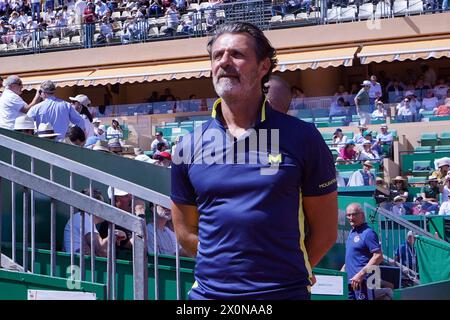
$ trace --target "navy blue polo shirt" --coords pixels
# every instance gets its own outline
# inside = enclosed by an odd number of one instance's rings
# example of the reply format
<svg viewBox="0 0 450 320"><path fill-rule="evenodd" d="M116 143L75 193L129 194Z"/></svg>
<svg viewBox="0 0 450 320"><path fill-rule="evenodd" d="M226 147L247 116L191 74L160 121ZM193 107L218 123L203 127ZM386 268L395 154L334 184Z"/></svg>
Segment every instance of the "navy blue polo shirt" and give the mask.
<svg viewBox="0 0 450 320"><path fill-rule="evenodd" d="M345 268L348 278L348 283L351 283L352 277L356 275L361 269L367 265L373 254L381 249L378 236L366 223L364 223L350 231L346 244Z"/></svg>
<svg viewBox="0 0 450 320"><path fill-rule="evenodd" d="M336 190L336 175L331 152L315 126L274 110L265 101L260 110L257 123L238 139L228 133L221 120L220 98L214 105L211 119L184 137L177 146L171 172L171 198L175 203L196 206L199 212L198 251L196 259L195 276L196 281L190 293L190 299L296 299L306 292L310 283L311 270L304 243L304 217L301 197L325 195ZM251 148L252 141L267 141L268 148ZM263 173L268 167L276 168L271 174ZM216 158L214 163L205 158L205 154ZM266 138L279 133L279 145L276 138ZM220 160L233 159L232 163ZM186 160L180 165L181 156Z"/></svg>

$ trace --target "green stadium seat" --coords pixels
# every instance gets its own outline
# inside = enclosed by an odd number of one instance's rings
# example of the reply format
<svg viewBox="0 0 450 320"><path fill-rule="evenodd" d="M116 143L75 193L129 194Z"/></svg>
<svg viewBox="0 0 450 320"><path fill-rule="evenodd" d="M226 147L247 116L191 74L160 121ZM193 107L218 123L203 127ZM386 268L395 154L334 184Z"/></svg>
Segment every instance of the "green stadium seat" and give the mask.
<svg viewBox="0 0 450 320"><path fill-rule="evenodd" d="M308 118L312 118L313 116L313 115L310 109L301 109L297 111L296 117L301 119Z"/></svg>
<svg viewBox="0 0 450 320"><path fill-rule="evenodd" d="M437 153L450 153L450 145L437 145L439 146L435 146L434 151Z"/></svg>
<svg viewBox="0 0 450 320"><path fill-rule="evenodd" d="M329 123L329 118L327 117L315 117L314 122L317 123Z"/></svg>
<svg viewBox="0 0 450 320"><path fill-rule="evenodd" d="M193 127L194 125L194 121L184 121L180 122L180 127Z"/></svg>
<svg viewBox="0 0 450 320"><path fill-rule="evenodd" d="M408 183L411 184L425 184L427 179L426 177L409 177L408 179Z"/></svg>
<svg viewBox="0 0 450 320"><path fill-rule="evenodd" d="M443 145L450 145L450 132L442 132L440 136L440 144Z"/></svg>
<svg viewBox="0 0 450 320"><path fill-rule="evenodd" d="M429 117L429 121L446 121L450 120L450 116L431 116L433 117Z"/></svg>
<svg viewBox="0 0 450 320"><path fill-rule="evenodd" d="M311 123L314 123L314 119L312 118L302 118L303 121Z"/></svg>
<svg viewBox="0 0 450 320"><path fill-rule="evenodd" d="M428 119L433 117L434 115L434 111L424 111L423 110L422 115L424 118L428 118Z"/></svg>
<svg viewBox="0 0 450 320"><path fill-rule="evenodd" d="M177 122L168 122L163 126L168 127L178 127L179 125L179 123Z"/></svg>
<svg viewBox="0 0 450 320"><path fill-rule="evenodd" d="M198 121L194 121L194 127L196 127L200 126L208 120L196 120Z"/></svg>
<svg viewBox="0 0 450 320"><path fill-rule="evenodd" d="M382 124L386 123L386 120L382 119L371 119L370 124Z"/></svg>
<svg viewBox="0 0 450 320"><path fill-rule="evenodd" d="M433 146L419 146L415 148L414 151L415 154L424 153L432 153L433 151Z"/></svg>
<svg viewBox="0 0 450 320"><path fill-rule="evenodd" d="M420 140L421 146L436 146L438 143L438 137L436 133L422 133L421 136Z"/></svg>
<svg viewBox="0 0 450 320"><path fill-rule="evenodd" d="M313 116L316 118L327 117L327 121L328 121L329 113L330 112L329 109L315 109L311 112L313 112Z"/></svg>
<svg viewBox="0 0 450 320"><path fill-rule="evenodd" d="M339 152L335 149L330 149L333 156L333 161L336 161L337 157L339 156Z"/></svg>
<svg viewBox="0 0 450 320"><path fill-rule="evenodd" d="M353 139L354 135L354 132L350 131L346 131L342 133L346 136L347 136L348 139Z"/></svg>
<svg viewBox="0 0 450 320"><path fill-rule="evenodd" d="M390 130L387 132L391 133L391 134L395 141L396 140L398 139L398 135L397 130Z"/></svg>
<svg viewBox="0 0 450 320"><path fill-rule="evenodd" d="M321 134L325 141L332 140L333 138L333 132L322 132Z"/></svg>
<svg viewBox="0 0 450 320"><path fill-rule="evenodd" d="M360 120L360 119L359 115L352 115L352 122L359 122Z"/></svg>
<svg viewBox="0 0 450 320"><path fill-rule="evenodd" d="M413 161L413 167L412 172L413 176L416 176L427 177L432 169L433 168L432 163L430 160L423 160L421 161Z"/></svg>

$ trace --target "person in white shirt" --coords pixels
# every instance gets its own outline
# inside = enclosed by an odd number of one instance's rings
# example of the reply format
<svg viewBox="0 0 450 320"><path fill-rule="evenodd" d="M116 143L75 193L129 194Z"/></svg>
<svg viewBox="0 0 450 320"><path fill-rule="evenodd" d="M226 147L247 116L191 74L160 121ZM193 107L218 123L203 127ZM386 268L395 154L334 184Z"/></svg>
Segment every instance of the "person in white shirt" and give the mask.
<svg viewBox="0 0 450 320"><path fill-rule="evenodd" d="M73 223L73 248L75 253L79 253L81 250L81 242L80 244L82 212L78 212L73 215L73 218L68 221L64 229L64 238L63 243L64 251L70 253L71 251L71 226ZM96 256L107 257L108 238L101 238L96 225L103 222L104 220L94 215L94 232L93 239L95 254ZM90 254L91 238L92 226L91 215L88 213L84 213L84 223L83 238L84 242L83 249L83 254ZM125 232L116 229L115 232L116 238L116 242L120 242L126 238ZM98 200L104 201L103 197L100 191L93 189L93 197ZM81 192L86 195L89 195L90 189L85 189Z"/></svg>
<svg viewBox="0 0 450 320"><path fill-rule="evenodd" d="M396 196L394 199L393 207L392 207L391 211L394 215L399 216L404 215L406 214L406 210L404 206L405 199L401 196Z"/></svg>
<svg viewBox="0 0 450 320"><path fill-rule="evenodd" d="M376 139L381 145L388 144L392 144L393 140L393 138L392 134L388 132L388 126L384 124L383 126L382 124L380 128L381 132L377 135Z"/></svg>
<svg viewBox="0 0 450 320"><path fill-rule="evenodd" d="M372 142L368 140L365 140L362 145L363 147L358 157L358 160L364 161L369 160L379 160L380 158L379 153L378 155L377 151L372 148Z"/></svg>
<svg viewBox="0 0 450 320"><path fill-rule="evenodd" d="M100 0L96 0L95 3L96 7L95 8L95 12L99 18L102 18L106 13L109 9L107 5Z"/></svg>
<svg viewBox="0 0 450 320"><path fill-rule="evenodd" d="M398 107L398 111L397 115L400 117L411 117L416 114L415 110L412 109L410 103L410 99L411 98L407 97L403 100L403 102L399 104L400 106L401 107L397 106Z"/></svg>
<svg viewBox="0 0 450 320"><path fill-rule="evenodd" d="M22 93L23 86L22 81L17 75L10 75L3 83L5 89L3 93L0 98L0 127L8 129L13 130L15 121L17 117L21 116L28 112L31 107L38 103L41 99L38 91L30 104L27 104L20 96Z"/></svg>
<svg viewBox="0 0 450 320"><path fill-rule="evenodd" d="M333 147L337 147L338 151L339 150L345 146L348 140L348 138L347 136L343 134L342 129L339 128L335 130L332 141Z"/></svg>
<svg viewBox="0 0 450 320"><path fill-rule="evenodd" d="M167 148L169 148L170 147L166 139L163 138L163 133L161 131L157 131L155 137L156 135L156 139L152 141L151 145L151 149L154 153L155 152L157 151L157 147L158 143L163 142L165 143Z"/></svg>
<svg viewBox="0 0 450 320"><path fill-rule="evenodd" d="M175 35L178 26L180 22L179 17L179 13L176 7L176 3L172 2L167 10L165 15L167 20L167 25L168 31L172 36Z"/></svg>
<svg viewBox="0 0 450 320"><path fill-rule="evenodd" d="M428 90L426 93L426 96L423 98L422 103L422 107L419 112L420 113L422 113L426 111L436 111L439 102L437 98L438 97L435 97L433 92L432 90Z"/></svg>
<svg viewBox="0 0 450 320"><path fill-rule="evenodd" d="M440 215L450 215L450 195L449 193L446 199L448 200L444 202L440 205L439 214Z"/></svg>
<svg viewBox="0 0 450 320"><path fill-rule="evenodd" d="M385 111L383 102L379 101L377 101L376 104L377 109L371 114L372 119L380 119L384 120L386 118L387 114L386 109Z"/></svg>
<svg viewBox="0 0 450 320"><path fill-rule="evenodd" d="M377 77L374 75L373 74L370 78L371 86L369 92L369 98L374 100L381 97L382 95L382 88L380 84L380 83L377 82Z"/></svg>
<svg viewBox="0 0 450 320"><path fill-rule="evenodd" d="M78 25L82 24L84 11L87 5L87 2L84 0L77 0L75 3L74 7L75 15L75 23Z"/></svg>
<svg viewBox="0 0 450 320"><path fill-rule="evenodd" d="M92 119L89 112L87 108L91 103L90 99L84 94L80 94L74 97L70 97L68 98L72 101L72 105L75 109L80 114L84 121L85 127L84 132L85 130L86 139L95 135L94 125L91 122Z"/></svg>
<svg viewBox="0 0 450 320"><path fill-rule="evenodd" d="M123 138L123 130L119 124L119 122L117 119L113 119L111 123L112 124L107 130L107 139L115 138L119 138L119 139Z"/></svg>
<svg viewBox="0 0 450 320"><path fill-rule="evenodd" d="M176 255L176 249L177 243L175 233L167 226L167 222L171 220L171 210L157 205L156 208L157 215L156 216L156 234L157 254ZM154 223L150 222L147 226L147 238L148 254L155 254L154 239L155 235L154 230ZM180 250L182 248L179 246Z"/></svg>

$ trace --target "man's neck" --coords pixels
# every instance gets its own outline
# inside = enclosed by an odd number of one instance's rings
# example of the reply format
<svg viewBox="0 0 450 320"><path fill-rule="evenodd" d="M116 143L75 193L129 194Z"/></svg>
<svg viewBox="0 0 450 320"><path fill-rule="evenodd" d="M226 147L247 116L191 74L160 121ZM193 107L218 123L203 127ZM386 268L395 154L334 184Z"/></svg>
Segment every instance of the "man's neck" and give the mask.
<svg viewBox="0 0 450 320"><path fill-rule="evenodd" d="M256 121L264 99L262 95L256 97L252 95L251 97L244 97L241 99L222 99L221 106L221 110L223 119L226 125L230 131L234 136L239 136L246 130L253 126Z"/></svg>

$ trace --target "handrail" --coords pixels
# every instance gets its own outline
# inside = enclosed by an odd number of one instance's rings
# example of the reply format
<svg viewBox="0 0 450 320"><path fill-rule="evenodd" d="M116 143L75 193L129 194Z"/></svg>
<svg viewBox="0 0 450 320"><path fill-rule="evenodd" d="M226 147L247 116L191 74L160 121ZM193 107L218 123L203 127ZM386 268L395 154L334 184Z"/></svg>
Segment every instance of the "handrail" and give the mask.
<svg viewBox="0 0 450 320"><path fill-rule="evenodd" d="M47 162L51 159L51 164L58 167L65 169L77 174L97 181L109 186L123 190L140 198L148 201L157 203L165 207L170 207L171 203L169 197L153 190L151 190L136 184L117 177L90 167L80 163L38 148L5 136L0 134L2 138L0 145L39 160Z"/></svg>
<svg viewBox="0 0 450 320"><path fill-rule="evenodd" d="M41 177L37 175L11 165L0 160L0 176L25 187L36 191L49 197L62 202L86 212L93 212L97 216L122 227L134 232L140 236L144 236L145 228L145 224L143 219L108 204L102 201L95 199L59 184Z"/></svg>
<svg viewBox="0 0 450 320"><path fill-rule="evenodd" d="M412 231L417 235L421 235L427 237L435 239L434 235L430 233L410 222L398 216L394 215L387 210L383 208L380 207L376 208L367 203L364 204L364 210L366 214L368 210L372 210L379 213L386 218L390 219L391 220L405 228ZM441 239L437 239L439 241L445 242L445 241Z"/></svg>

